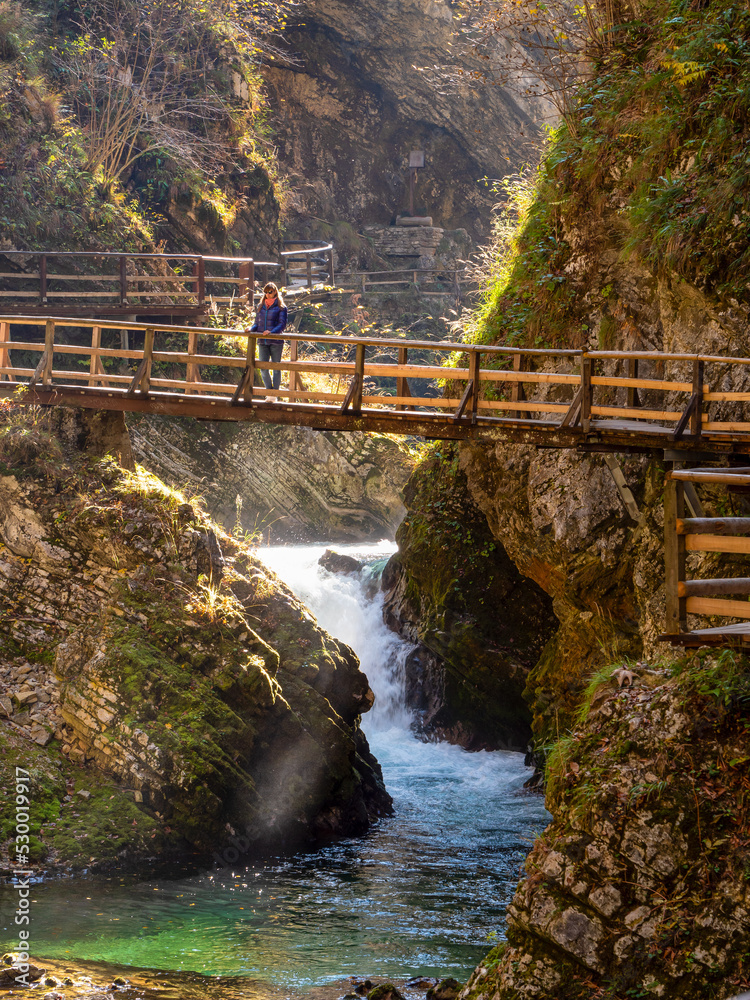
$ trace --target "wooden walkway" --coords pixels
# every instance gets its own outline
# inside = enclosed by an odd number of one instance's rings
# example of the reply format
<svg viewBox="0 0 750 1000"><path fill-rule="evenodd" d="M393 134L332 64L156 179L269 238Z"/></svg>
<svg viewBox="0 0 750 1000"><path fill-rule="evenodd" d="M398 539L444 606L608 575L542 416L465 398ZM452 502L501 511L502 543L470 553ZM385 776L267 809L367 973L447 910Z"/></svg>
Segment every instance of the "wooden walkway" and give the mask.
<svg viewBox="0 0 750 1000"><path fill-rule="evenodd" d="M123 254L117 253L0 251L0 257L8 261L0 270L0 312L19 315L121 317L132 319L143 316L205 317L211 308L253 304L253 295L270 279L287 288L299 287L334 286L333 245L319 241L287 241L278 261L262 261L247 257L231 258L190 254Z"/></svg>
<svg viewBox="0 0 750 1000"><path fill-rule="evenodd" d="M191 416L201 419L287 423L326 429L365 430L447 439L508 440L550 447L615 452L703 451L718 456L750 455L750 359L644 352L584 352L576 350L516 348L367 337L285 333L286 355L278 365L258 361L257 336L246 331L99 320L0 315L0 397L15 395L26 402ZM270 393L260 386L259 370L280 368L288 385ZM128 333L129 350L121 347L123 330Z"/></svg>
<svg viewBox="0 0 750 1000"><path fill-rule="evenodd" d="M693 550L750 554L750 518L705 518L694 486L702 482L750 493L750 358L664 353L510 348L454 343L284 332L285 353L279 365L258 361L258 336L247 331L74 318L0 315L0 396L21 405L32 403L194 417L199 419L290 424L320 429L390 433L437 439L506 442L609 453L652 453L675 463L724 461L721 469L674 469L668 474L665 492L666 626L663 640L682 645L750 644L750 603L725 596L750 596L750 577L697 580L686 578L687 554ZM712 629L689 629L688 614L749 620ZM614 457L606 458L627 510L637 519L637 509ZM261 370L281 370L285 386L272 392L261 387ZM130 347L122 348L123 330Z"/></svg>

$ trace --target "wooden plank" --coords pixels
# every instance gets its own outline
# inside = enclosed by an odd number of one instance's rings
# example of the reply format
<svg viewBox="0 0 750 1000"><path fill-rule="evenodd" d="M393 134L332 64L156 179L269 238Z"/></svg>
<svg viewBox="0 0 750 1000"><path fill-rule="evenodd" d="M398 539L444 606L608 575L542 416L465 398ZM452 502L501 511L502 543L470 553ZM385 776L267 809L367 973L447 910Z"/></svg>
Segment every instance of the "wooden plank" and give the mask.
<svg viewBox="0 0 750 1000"><path fill-rule="evenodd" d="M665 569L665 632L673 634L687 631L686 606L686 599L679 596L678 584L685 579L685 536L676 534L676 520L684 517L684 501L682 484L669 477L665 480L664 499L664 547Z"/></svg>
<svg viewBox="0 0 750 1000"><path fill-rule="evenodd" d="M105 298L110 299L117 298L118 294L117 290L107 291L92 291L88 292L78 291L62 291L50 290L47 295L48 300L68 298L86 300L98 298Z"/></svg>
<svg viewBox="0 0 750 1000"><path fill-rule="evenodd" d="M684 597L702 597L726 594L750 594L750 578L723 578L717 579L690 580L682 582L678 585L678 593Z"/></svg>
<svg viewBox="0 0 750 1000"><path fill-rule="evenodd" d="M746 402L750 401L750 392L722 392L704 391L704 400L708 402L717 401L742 402Z"/></svg>
<svg viewBox="0 0 750 1000"><path fill-rule="evenodd" d="M195 359L198 350L199 336L197 330L192 330L188 335L188 349L186 365L186 375L187 381L194 383L200 381L200 366ZM161 358L154 356L154 360L161 360Z"/></svg>
<svg viewBox="0 0 750 1000"><path fill-rule="evenodd" d="M531 412L565 413L569 408L568 404L562 403L549 403L530 401L521 402L521 401L516 402L504 400L497 401L487 400L480 401L480 408Z"/></svg>
<svg viewBox="0 0 750 1000"><path fill-rule="evenodd" d="M580 385L580 377L574 374L539 372L530 372L483 369L480 376L482 381L517 383L531 383L569 385Z"/></svg>
<svg viewBox="0 0 750 1000"><path fill-rule="evenodd" d="M734 553L750 553L750 537L729 536L706 534L696 534L690 533L682 536L685 540L685 547L687 551L704 551Z"/></svg>
<svg viewBox="0 0 750 1000"><path fill-rule="evenodd" d="M677 534L694 534L699 533L725 536L750 535L750 517L740 517L710 518L701 517L697 518L682 518L677 520Z"/></svg>
<svg viewBox="0 0 750 1000"><path fill-rule="evenodd" d="M637 386L629 386L627 390L627 404L628 408L641 407L641 401L639 395ZM627 362L628 378L632 380L638 379L639 362L638 359L629 358Z"/></svg>
<svg viewBox="0 0 750 1000"><path fill-rule="evenodd" d="M42 354L40 359L36 367L32 373L29 383L29 388L33 388L43 376L47 363L47 353L45 349Z"/></svg>
<svg viewBox="0 0 750 1000"><path fill-rule="evenodd" d="M668 474L669 478L680 481L697 482L706 482L718 484L727 484L750 485L750 473L743 472L733 473L726 469L675 469Z"/></svg>
<svg viewBox="0 0 750 1000"><path fill-rule="evenodd" d="M591 420L593 403L592 368L593 363L589 357L583 356L581 359L581 402L580 421L582 429L585 435L589 433Z"/></svg>
<svg viewBox="0 0 750 1000"><path fill-rule="evenodd" d="M513 380L511 390L511 401L514 402L524 401L526 398L524 382L519 380ZM513 356L513 365L514 373L519 374L525 370L526 364L526 359L524 355L519 354Z"/></svg>
<svg viewBox="0 0 750 1000"><path fill-rule="evenodd" d="M737 601L697 597L687 597L686 602L687 612L692 614L711 615L746 618L750 619L750 601Z"/></svg>
<svg viewBox="0 0 750 1000"><path fill-rule="evenodd" d="M599 416L612 416L622 418L644 420L679 421L682 411L660 410L649 410L642 408L634 408L598 405L592 405L591 410L592 415Z"/></svg>
<svg viewBox="0 0 750 1000"><path fill-rule="evenodd" d="M476 422L480 388L479 375L481 364L481 353L479 349L473 349L469 356L469 380L471 384L471 390L469 406L469 415L473 423Z"/></svg>
<svg viewBox="0 0 750 1000"><path fill-rule="evenodd" d="M566 411L564 416L560 424L560 428L567 427L574 427L579 423L583 396L583 389L581 386L575 394L573 399Z"/></svg>
<svg viewBox="0 0 750 1000"><path fill-rule="evenodd" d="M718 422L709 420L703 423L703 432L710 431L716 432L723 431L731 433L750 433L750 422L744 421L734 421L726 422L722 421Z"/></svg>
<svg viewBox="0 0 750 1000"><path fill-rule="evenodd" d="M2 321L0 324L0 381L4 378L9 378L1 369L10 366L11 362L10 355L10 350L7 345L10 341L10 333L11 327L9 321Z"/></svg>
<svg viewBox="0 0 750 1000"><path fill-rule="evenodd" d="M407 377L402 374L397 375L397 384L396 393L398 397L403 398L410 396L411 394ZM408 368L408 348L404 346L398 348L398 368L403 369ZM405 404L398 404L397 409L406 409Z"/></svg>
<svg viewBox="0 0 750 1000"><path fill-rule="evenodd" d="M692 383L688 382L651 379L614 376L592 376L592 385L599 385L613 387L623 387L635 389L639 388L657 390L692 392ZM635 363L637 358L629 359Z"/></svg>
<svg viewBox="0 0 750 1000"><path fill-rule="evenodd" d="M472 396L474 391L474 383L472 379L467 384L463 395L452 417L453 421L458 421L461 417L469 400Z"/></svg>
<svg viewBox="0 0 750 1000"><path fill-rule="evenodd" d="M92 329L92 336L89 373L91 377L90 384L95 384L98 382L104 381L95 377L100 374L104 375L106 374L102 364L99 352L101 345L101 328L95 325Z"/></svg>
<svg viewBox="0 0 750 1000"><path fill-rule="evenodd" d="M361 412L364 383L365 351L365 345L359 343L356 347L355 362L355 373L354 382L356 382L356 388L351 403L351 410L354 414Z"/></svg>
<svg viewBox="0 0 750 1000"><path fill-rule="evenodd" d="M59 281L93 282L108 281L119 281L119 275L115 274L111 275L65 274L47 274L48 281L54 280Z"/></svg>
<svg viewBox="0 0 750 1000"><path fill-rule="evenodd" d="M248 337L246 351L246 366L250 371L249 378L245 388L244 397L245 401L251 401L253 397L255 381L255 373L257 368L256 353L257 337L250 335Z"/></svg>

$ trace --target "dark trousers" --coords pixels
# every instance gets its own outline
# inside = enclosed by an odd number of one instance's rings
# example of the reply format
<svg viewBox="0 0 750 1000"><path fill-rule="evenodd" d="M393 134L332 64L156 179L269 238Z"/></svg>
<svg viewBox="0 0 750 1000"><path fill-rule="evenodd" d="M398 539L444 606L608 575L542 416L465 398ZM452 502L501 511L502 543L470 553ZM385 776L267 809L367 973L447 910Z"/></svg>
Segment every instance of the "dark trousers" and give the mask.
<svg viewBox="0 0 750 1000"><path fill-rule="evenodd" d="M263 362L280 363L283 350L283 339L270 341L267 345L261 342L258 345L259 360ZM280 385L281 375L281 370L270 371L262 368L261 373L264 385L268 389L278 389Z"/></svg>

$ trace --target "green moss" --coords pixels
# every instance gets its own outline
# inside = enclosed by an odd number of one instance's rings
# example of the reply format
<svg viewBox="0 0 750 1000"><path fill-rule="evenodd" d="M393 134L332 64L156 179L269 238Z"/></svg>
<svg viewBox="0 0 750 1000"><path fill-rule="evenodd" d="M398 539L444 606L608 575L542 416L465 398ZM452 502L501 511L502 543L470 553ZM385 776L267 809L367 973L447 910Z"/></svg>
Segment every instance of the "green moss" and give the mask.
<svg viewBox="0 0 750 1000"><path fill-rule="evenodd" d="M79 768L63 756L56 740L45 748L39 747L15 731L4 727L0 729L0 779L7 790L16 786L16 765L29 773L29 861L37 865L47 863L76 867L115 862L125 852L129 858L161 852L178 843L156 819L138 807L132 796L93 767ZM0 811L0 842L6 860L15 860L15 805L10 796L5 796Z"/></svg>

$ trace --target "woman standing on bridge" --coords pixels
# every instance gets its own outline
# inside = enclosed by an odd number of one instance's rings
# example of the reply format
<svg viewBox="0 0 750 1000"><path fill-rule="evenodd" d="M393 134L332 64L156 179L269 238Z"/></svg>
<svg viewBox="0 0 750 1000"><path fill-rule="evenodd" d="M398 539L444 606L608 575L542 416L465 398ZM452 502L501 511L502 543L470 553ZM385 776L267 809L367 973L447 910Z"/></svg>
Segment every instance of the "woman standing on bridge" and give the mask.
<svg viewBox="0 0 750 1000"><path fill-rule="evenodd" d="M251 332L258 332L267 334L259 340L259 361L278 364L281 360L284 342L279 336L283 331L287 323L288 311L276 285L270 281L264 288L264 297L258 308ZM266 390L276 390L280 387L281 371L262 369L261 373ZM276 397L267 395L266 400L273 401Z"/></svg>

